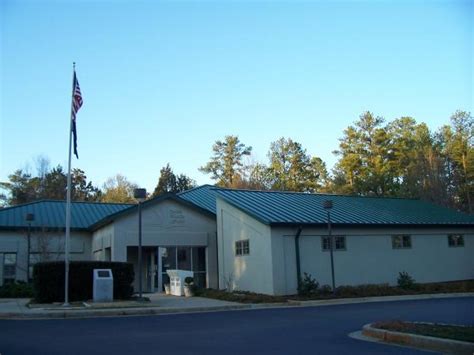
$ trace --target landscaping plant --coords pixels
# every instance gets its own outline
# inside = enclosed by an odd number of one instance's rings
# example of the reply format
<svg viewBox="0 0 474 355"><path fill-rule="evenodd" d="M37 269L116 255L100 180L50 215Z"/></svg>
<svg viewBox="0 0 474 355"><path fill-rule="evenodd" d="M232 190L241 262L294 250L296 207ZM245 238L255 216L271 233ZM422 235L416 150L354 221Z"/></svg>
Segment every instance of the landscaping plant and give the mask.
<svg viewBox="0 0 474 355"><path fill-rule="evenodd" d="M304 271L304 276L302 280L300 282L298 288L298 294L303 296L307 296L315 294L318 292L319 284L311 275L305 272Z"/></svg>
<svg viewBox="0 0 474 355"><path fill-rule="evenodd" d="M409 290L414 289L415 285L415 280L405 271L401 271L403 272L400 272L398 277L397 280L398 287L402 288L400 289Z"/></svg>
<svg viewBox="0 0 474 355"><path fill-rule="evenodd" d="M33 288L31 284L28 284L23 281L16 281L16 282L4 285L0 287L0 298L29 298L33 297Z"/></svg>
<svg viewBox="0 0 474 355"><path fill-rule="evenodd" d="M133 292L132 284L134 279L134 275L133 264L124 262L84 261L71 261L69 265L69 297L70 301L83 301L92 299L93 293L93 269L112 269L114 288L114 299L130 299ZM41 262L34 265L33 272L33 276L34 294L36 302L41 303L59 302L64 301L64 289L65 267L63 261L55 261L53 262Z"/></svg>

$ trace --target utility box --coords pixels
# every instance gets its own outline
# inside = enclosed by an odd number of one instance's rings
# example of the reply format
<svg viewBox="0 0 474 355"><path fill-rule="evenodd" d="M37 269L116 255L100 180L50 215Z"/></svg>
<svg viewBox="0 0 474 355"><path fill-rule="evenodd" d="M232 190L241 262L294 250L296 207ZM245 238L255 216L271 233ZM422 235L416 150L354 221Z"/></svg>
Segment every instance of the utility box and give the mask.
<svg viewBox="0 0 474 355"><path fill-rule="evenodd" d="M93 269L93 302L113 302L113 277L111 269Z"/></svg>
<svg viewBox="0 0 474 355"><path fill-rule="evenodd" d="M170 281L170 292L172 295L179 296L183 296L184 294L184 285L186 277L193 277L193 273L192 271L182 270L167 270L167 274L169 275Z"/></svg>

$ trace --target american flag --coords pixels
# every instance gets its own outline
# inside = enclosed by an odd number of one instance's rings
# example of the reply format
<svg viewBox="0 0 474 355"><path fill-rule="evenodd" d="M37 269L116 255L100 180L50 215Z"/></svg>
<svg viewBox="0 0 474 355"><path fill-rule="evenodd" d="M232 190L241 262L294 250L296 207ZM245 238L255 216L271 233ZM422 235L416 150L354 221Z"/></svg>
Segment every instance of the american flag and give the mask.
<svg viewBox="0 0 474 355"><path fill-rule="evenodd" d="M78 159L77 146L77 142L76 119L76 115L83 103L82 97L78 80L77 79L75 71L74 70L73 84L72 107L71 117L72 121L72 129L74 145L74 153Z"/></svg>

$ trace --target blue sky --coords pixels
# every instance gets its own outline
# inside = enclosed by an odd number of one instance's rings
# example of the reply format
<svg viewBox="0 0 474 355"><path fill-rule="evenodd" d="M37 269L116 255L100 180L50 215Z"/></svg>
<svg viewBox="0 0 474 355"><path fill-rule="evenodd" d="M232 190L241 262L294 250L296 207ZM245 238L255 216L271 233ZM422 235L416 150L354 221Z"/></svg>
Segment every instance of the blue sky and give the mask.
<svg viewBox="0 0 474 355"><path fill-rule="evenodd" d="M79 160L73 159L73 167L81 167L93 183L100 186L110 176L120 173L149 190L156 185L160 168L169 162L176 173L185 173L202 184L211 181L197 169L208 161L214 141L229 134L238 135L242 142L253 147L255 160L264 162L271 142L283 136L299 141L310 154L320 156L331 169L336 160L333 153L344 130L367 109L390 120L402 116L411 116L435 129L447 123L455 109L473 111L473 1L418 1L396 2L374 1L7 1L1 1L0 181L4 181L11 172L28 164L33 167L32 159L40 154L48 156L53 164L66 166L72 72L72 61L76 62L84 103L77 116Z"/></svg>

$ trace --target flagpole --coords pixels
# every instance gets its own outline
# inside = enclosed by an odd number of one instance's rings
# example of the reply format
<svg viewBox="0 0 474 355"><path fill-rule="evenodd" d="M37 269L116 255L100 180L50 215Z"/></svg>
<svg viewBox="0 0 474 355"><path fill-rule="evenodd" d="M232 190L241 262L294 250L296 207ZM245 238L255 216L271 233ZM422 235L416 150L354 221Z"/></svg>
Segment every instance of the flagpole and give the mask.
<svg viewBox="0 0 474 355"><path fill-rule="evenodd" d="M70 119L69 138L69 147L68 164L67 187L66 215L65 247L65 300L63 306L69 306L69 294L68 290L69 286L69 247L70 233L71 211L71 167L72 145L72 122L74 95L74 88L75 66L75 62L73 62L73 83L72 88L71 111Z"/></svg>

